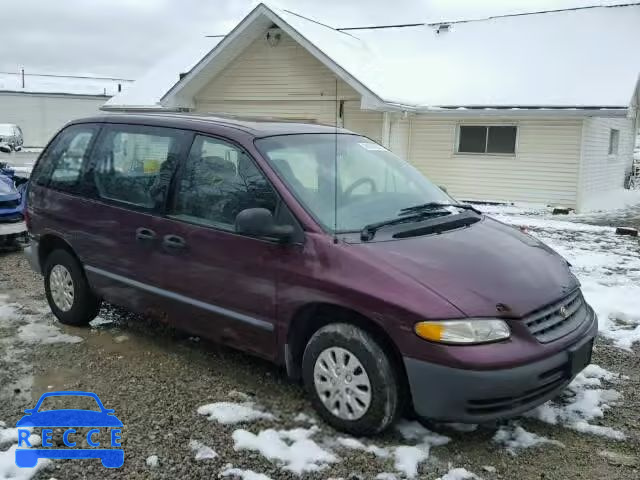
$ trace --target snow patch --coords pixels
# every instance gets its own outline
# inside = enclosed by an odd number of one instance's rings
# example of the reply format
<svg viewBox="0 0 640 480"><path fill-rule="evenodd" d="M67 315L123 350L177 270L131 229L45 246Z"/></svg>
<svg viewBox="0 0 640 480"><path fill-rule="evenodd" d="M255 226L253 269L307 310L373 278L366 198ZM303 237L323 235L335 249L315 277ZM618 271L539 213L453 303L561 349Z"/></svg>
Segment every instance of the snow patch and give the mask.
<svg viewBox="0 0 640 480"><path fill-rule="evenodd" d="M386 472L383 472L376 475L375 480L398 480L397 476L395 474Z"/></svg>
<svg viewBox="0 0 640 480"><path fill-rule="evenodd" d="M336 441L339 445L345 448L356 450L365 451L363 452L371 453L380 458L386 458L390 456L390 454L388 450L384 448L373 445L366 445L359 440L353 438L345 437L339 437Z"/></svg>
<svg viewBox="0 0 640 480"><path fill-rule="evenodd" d="M293 418L293 422L306 423L314 425L317 423L316 419L312 417L311 416L301 412L294 416Z"/></svg>
<svg viewBox="0 0 640 480"><path fill-rule="evenodd" d="M159 459L157 455L152 455L148 457L147 457L145 463L146 461L146 465L152 468L155 468L159 466Z"/></svg>
<svg viewBox="0 0 640 480"><path fill-rule="evenodd" d="M414 478L417 474L419 464L429 458L430 451L431 447L444 445L450 442L450 438L433 432L427 429L417 422L403 420L397 423L396 428L406 440L418 441L421 442L414 446L402 446L394 448L394 455L395 459L394 468L398 471L402 473L408 478Z"/></svg>
<svg viewBox="0 0 640 480"><path fill-rule="evenodd" d="M236 468L231 468L223 471L220 475L223 477L231 477L238 478L242 480L272 480L271 477L261 473L257 473L253 471L249 470L244 470Z"/></svg>
<svg viewBox="0 0 640 480"><path fill-rule="evenodd" d="M218 455L213 449L196 440L191 440L189 444L190 449L195 452L195 459L197 460L212 459L217 457Z"/></svg>
<svg viewBox="0 0 640 480"><path fill-rule="evenodd" d="M578 375L562 394L560 401L549 401L526 415L552 425L560 425L580 432L603 436L616 440L623 440L627 437L623 432L604 426L590 424L589 422L595 419L603 418L606 411L617 404L621 397L620 393L612 389L597 388L602 386L602 380L611 381L619 376L614 373L610 372L596 365L591 365Z"/></svg>
<svg viewBox="0 0 640 480"><path fill-rule="evenodd" d="M444 475L436 480L475 480L480 478L473 473L463 468L454 468Z"/></svg>
<svg viewBox="0 0 640 480"><path fill-rule="evenodd" d="M276 417L270 413L261 411L255 408L252 402L239 403L229 402L217 402L199 407L196 412L201 415L206 415L210 421L214 420L222 424L231 424L254 421L259 419L274 420Z"/></svg>
<svg viewBox="0 0 640 480"><path fill-rule="evenodd" d="M72 343L79 343L84 340L80 337L71 335L61 332L60 329L54 326L43 323L39 323L34 322L19 327L17 339L26 343L39 344Z"/></svg>
<svg viewBox="0 0 640 480"><path fill-rule="evenodd" d="M18 437L16 428L5 428L5 423L0 421L0 447L4 447L8 444L10 445L8 449L4 451L0 451L0 480L29 480L41 469L50 464L50 460L44 459L40 459L34 468L20 468L15 465L15 453L18 447L17 444ZM40 445L41 437L38 435L30 435L29 440L32 446Z"/></svg>
<svg viewBox="0 0 640 480"><path fill-rule="evenodd" d="M243 429L239 429L233 432L234 447L236 451L245 450L256 451L269 460L282 465L283 469L288 470L299 475L305 472L312 472L321 470L327 467L329 463L334 463L340 460L331 452L322 448L310 438L320 429L315 426L308 429L299 428L290 430L279 430L269 429L260 431L257 435Z"/></svg>
<svg viewBox="0 0 640 480"><path fill-rule="evenodd" d="M558 441L549 439L527 431L516 423L500 427L494 436L493 441L505 447L510 454L515 456L519 450L525 449L545 444L549 444L564 447L564 444Z"/></svg>

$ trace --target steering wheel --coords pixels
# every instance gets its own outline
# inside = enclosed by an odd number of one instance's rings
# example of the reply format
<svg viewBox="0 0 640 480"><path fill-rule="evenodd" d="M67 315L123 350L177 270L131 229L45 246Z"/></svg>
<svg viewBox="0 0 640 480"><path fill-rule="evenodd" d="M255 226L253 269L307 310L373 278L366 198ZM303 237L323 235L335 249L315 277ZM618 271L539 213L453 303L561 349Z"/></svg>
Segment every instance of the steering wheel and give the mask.
<svg viewBox="0 0 640 480"><path fill-rule="evenodd" d="M368 177L364 177L357 180L348 187L343 193L343 199L344 203L349 203L348 200L352 195L353 191L359 187L364 184L370 184L371 193L377 193L377 188L375 182L372 178Z"/></svg>

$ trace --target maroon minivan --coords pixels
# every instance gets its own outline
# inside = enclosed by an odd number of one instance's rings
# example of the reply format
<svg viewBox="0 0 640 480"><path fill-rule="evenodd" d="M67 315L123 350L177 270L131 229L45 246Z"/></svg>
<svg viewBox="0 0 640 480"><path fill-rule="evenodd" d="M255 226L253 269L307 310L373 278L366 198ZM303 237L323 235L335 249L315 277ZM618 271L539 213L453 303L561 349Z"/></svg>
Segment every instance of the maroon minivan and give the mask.
<svg viewBox="0 0 640 480"><path fill-rule="evenodd" d="M46 295L53 313L64 324L85 325L97 315L102 300L169 322L180 328L282 364L293 379L302 379L318 413L334 427L360 436L386 429L406 407L419 416L435 420L476 423L515 415L541 404L558 393L589 363L598 323L566 261L535 238L481 214L472 206L458 203L387 149L360 135L328 126L177 114L121 114L74 121L60 131L41 154L29 185L27 219L32 241L26 252L34 269L44 275Z"/></svg>

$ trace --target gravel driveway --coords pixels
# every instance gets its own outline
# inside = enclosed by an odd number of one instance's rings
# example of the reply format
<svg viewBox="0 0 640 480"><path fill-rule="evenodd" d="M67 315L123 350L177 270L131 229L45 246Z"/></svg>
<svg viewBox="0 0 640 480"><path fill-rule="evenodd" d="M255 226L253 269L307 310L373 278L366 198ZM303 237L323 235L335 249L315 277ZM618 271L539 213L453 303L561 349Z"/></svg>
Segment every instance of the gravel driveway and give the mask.
<svg viewBox="0 0 640 480"><path fill-rule="evenodd" d="M231 466L264 474L274 479L289 478L329 479L374 478L385 471L395 475L378 478L405 478L397 463L398 455L387 457L335 444L341 435L319 421L313 439L340 460L326 463L323 470L297 475L253 450L234 450L233 432L240 428L253 432L271 428L279 430L311 427L301 412L315 418L301 387L286 380L284 372L261 360L200 340L107 306L89 329L63 327L56 323L46 307L41 278L32 272L20 252L0 255L0 419L10 428L21 417L23 409L32 407L43 391L84 390L97 393L107 408L113 408L124 424L123 435L125 462L121 469L104 469L98 460L52 462L34 474L36 479L168 478L196 479L215 478ZM453 468L463 468L484 479L640 479L638 420L640 416L640 352L636 344L632 352L613 347L606 340L598 340L593 361L605 369L625 374L624 379L604 382L621 394L623 400L592 423L626 433L622 441L525 418L504 427L512 432L519 427L553 442L524 449L521 444L510 453L507 444L494 440L498 425L484 425L467 433L444 425L431 428L450 438L447 444L432 447L426 459L419 464L416 478L437 479ZM197 413L198 407L215 402L245 402L248 398L256 408L274 415L276 419L260 419L249 423L224 425ZM415 444L395 430L363 442L391 452ZM213 458L196 460L192 441L207 445L218 454ZM0 454L8 447L0 444Z"/></svg>

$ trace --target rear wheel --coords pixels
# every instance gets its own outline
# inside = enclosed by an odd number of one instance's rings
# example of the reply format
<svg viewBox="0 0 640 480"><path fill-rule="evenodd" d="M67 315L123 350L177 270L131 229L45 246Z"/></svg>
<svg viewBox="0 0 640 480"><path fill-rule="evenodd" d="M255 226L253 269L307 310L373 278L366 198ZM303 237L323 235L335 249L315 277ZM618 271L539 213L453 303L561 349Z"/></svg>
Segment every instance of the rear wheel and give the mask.
<svg viewBox="0 0 640 480"><path fill-rule="evenodd" d="M52 311L61 323L78 326L87 324L97 316L100 306L100 301L91 290L80 264L75 257L65 250L55 250L47 258L45 262L44 275L45 291L48 302Z"/></svg>
<svg viewBox="0 0 640 480"><path fill-rule="evenodd" d="M401 410L398 375L393 363L369 333L351 324L338 323L328 325L318 330L309 341L303 356L303 377L306 389L316 410L325 421L337 429L355 435L372 435L384 430L394 422Z"/></svg>

